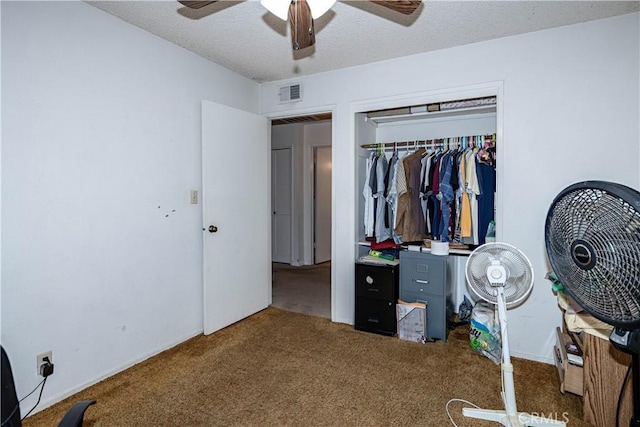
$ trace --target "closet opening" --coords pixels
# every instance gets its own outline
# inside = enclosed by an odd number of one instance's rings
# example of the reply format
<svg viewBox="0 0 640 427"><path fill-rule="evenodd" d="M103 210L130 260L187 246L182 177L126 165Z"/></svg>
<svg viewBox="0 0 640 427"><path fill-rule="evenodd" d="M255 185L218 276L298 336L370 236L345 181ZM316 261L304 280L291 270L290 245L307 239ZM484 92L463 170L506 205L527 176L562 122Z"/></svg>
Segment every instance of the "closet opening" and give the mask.
<svg viewBox="0 0 640 427"><path fill-rule="evenodd" d="M332 113L318 113L309 115L272 119L271 126L272 166L271 171L272 225L272 306L292 311L331 319L331 247L332 225L331 221L332 203L332 161Z"/></svg>
<svg viewBox="0 0 640 427"><path fill-rule="evenodd" d="M356 155L356 247L355 259L358 260L374 251L386 253L382 248L391 247L399 254L407 250L431 253L431 242L446 243L448 280L452 282L453 294L446 304L456 314L465 297L474 300L466 286L464 269L467 258L474 248L499 234L501 216L499 204L501 131L500 101L501 85L490 87L463 88L458 92L419 95L403 100L382 100L354 108ZM474 211L472 223L467 215L461 224L462 196L473 197L474 209L477 210L477 182L473 183L473 191L463 176L459 175L461 159L469 165L474 163L482 168L483 188L481 217ZM401 164L404 177L404 167L411 167L410 182L406 180L401 184L392 173L386 174L385 166ZM406 193L401 204L392 206L402 192ZM440 179L446 179L445 191L439 191ZM465 213L472 212L467 204ZM407 194L411 194L411 202L407 201ZM489 227L493 234L487 235Z"/></svg>

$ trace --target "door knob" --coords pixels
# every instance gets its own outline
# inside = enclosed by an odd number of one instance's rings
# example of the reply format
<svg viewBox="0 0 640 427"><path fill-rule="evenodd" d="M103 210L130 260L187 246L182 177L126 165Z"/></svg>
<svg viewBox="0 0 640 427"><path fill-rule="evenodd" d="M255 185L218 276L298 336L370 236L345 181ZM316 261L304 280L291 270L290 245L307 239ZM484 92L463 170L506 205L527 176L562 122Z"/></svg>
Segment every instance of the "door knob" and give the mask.
<svg viewBox="0 0 640 427"><path fill-rule="evenodd" d="M212 225L210 225L208 229L210 233L214 233L218 231L218 228L216 226Z"/></svg>

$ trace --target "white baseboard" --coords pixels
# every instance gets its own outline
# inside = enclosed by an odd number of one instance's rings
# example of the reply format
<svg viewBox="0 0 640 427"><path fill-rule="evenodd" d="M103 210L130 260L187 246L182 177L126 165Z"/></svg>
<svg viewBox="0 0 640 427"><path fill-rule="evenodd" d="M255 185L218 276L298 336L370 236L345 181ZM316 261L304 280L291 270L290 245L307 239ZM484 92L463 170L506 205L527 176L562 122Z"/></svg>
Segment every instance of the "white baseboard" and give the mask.
<svg viewBox="0 0 640 427"><path fill-rule="evenodd" d="M148 353L144 354L102 374L84 383L70 389L64 392L48 398L41 401L37 408L29 415L29 417L77 393L99 382L125 370L146 360L178 345L186 341L199 335L203 334L203 329L198 332L189 335L174 342L164 347Z"/></svg>

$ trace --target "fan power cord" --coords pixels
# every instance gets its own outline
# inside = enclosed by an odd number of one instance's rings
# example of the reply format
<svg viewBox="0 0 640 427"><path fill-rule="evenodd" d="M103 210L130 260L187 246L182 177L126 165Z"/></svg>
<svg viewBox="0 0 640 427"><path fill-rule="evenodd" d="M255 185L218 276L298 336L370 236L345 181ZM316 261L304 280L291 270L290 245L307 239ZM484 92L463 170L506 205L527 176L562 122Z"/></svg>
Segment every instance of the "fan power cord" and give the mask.
<svg viewBox="0 0 640 427"><path fill-rule="evenodd" d="M42 385L38 399L37 403L33 407L25 416L21 418L21 421L25 419L35 408L39 404L44 387L45 383L46 383L47 377L45 377L33 390L17 402L16 405L8 416L1 422L0 427L5 426L12 418L14 414L18 409L20 407L20 403L35 392Z"/></svg>
<svg viewBox="0 0 640 427"><path fill-rule="evenodd" d="M455 402L462 402L470 405L478 409L480 409L480 407L468 401L463 399L453 398L448 401L445 407L445 410L449 419L451 423L454 427L458 427L458 425L454 422L452 417L449 411L449 407L450 403Z"/></svg>
<svg viewBox="0 0 640 427"><path fill-rule="evenodd" d="M628 368L624 377L620 391L617 404L616 413L616 422L615 426L618 427L620 426L619 422L621 406L625 387L628 381L632 367L632 363L631 363Z"/></svg>

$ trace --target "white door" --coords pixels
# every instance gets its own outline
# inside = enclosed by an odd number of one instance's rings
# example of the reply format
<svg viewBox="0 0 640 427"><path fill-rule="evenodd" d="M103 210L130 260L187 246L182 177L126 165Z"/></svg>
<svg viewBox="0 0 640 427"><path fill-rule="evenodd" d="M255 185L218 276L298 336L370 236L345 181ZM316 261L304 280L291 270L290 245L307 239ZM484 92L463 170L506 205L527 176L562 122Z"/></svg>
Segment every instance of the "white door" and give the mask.
<svg viewBox="0 0 640 427"><path fill-rule="evenodd" d="M314 253L314 263L317 264L331 260L331 203L332 199L331 194L332 182L331 178L332 172L332 153L331 146L316 147L314 182L314 239L315 244Z"/></svg>
<svg viewBox="0 0 640 427"><path fill-rule="evenodd" d="M272 205L272 261L277 262L291 264L291 199L292 193L291 172L291 148L285 149L280 149L272 150L271 171Z"/></svg>
<svg viewBox="0 0 640 427"><path fill-rule="evenodd" d="M209 334L236 322L267 307L271 301L271 261L269 132L268 122L264 117L207 101L202 101L202 133L203 219L204 333Z"/></svg>

